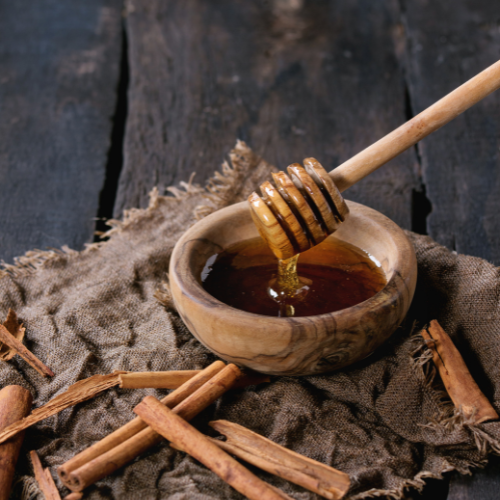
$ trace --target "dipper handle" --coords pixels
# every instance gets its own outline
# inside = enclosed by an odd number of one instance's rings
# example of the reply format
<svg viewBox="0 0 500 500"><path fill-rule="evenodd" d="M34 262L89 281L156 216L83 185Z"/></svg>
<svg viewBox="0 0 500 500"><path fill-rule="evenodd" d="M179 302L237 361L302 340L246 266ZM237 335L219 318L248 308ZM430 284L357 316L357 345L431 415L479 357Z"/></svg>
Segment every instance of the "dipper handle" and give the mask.
<svg viewBox="0 0 500 500"><path fill-rule="evenodd" d="M500 87L500 60L469 80L416 116L339 166L329 173L338 189L342 192L427 136L444 125Z"/></svg>
<svg viewBox="0 0 500 500"><path fill-rule="evenodd" d="M328 173L314 158L306 158L302 165L295 163L287 168L288 175L282 171L273 175L275 185L265 181L260 187L262 197L253 192L248 199L253 219L260 233L278 258L287 259L318 244L335 231L348 215L348 208L340 193L345 190L460 114L500 87L500 61L498 61L395 130Z"/></svg>

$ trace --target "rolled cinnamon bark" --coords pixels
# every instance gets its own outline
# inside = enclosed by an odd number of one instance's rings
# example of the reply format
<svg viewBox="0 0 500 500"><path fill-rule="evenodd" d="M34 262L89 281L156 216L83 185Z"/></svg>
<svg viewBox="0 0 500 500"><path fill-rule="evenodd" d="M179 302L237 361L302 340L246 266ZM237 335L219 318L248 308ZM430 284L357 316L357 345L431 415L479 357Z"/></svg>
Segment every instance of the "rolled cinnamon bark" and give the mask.
<svg viewBox="0 0 500 500"><path fill-rule="evenodd" d="M181 371L145 372L129 372L120 375L120 388L127 389L158 388L167 389L176 389L200 372L200 370L183 370ZM265 375L251 373L243 376L232 388L244 387L250 385L256 385L270 381L270 377Z"/></svg>
<svg viewBox="0 0 500 500"><path fill-rule="evenodd" d="M161 442L163 438L149 427L147 427L120 444L76 469L72 470L65 474L60 475L62 481L70 490L79 492L104 477L112 473L144 452L152 446ZM243 375L235 365L231 364L224 368L210 380L174 408L174 412L188 421L208 406L230 388L235 381ZM145 425L141 418L139 426Z"/></svg>
<svg viewBox="0 0 500 500"><path fill-rule="evenodd" d="M23 430L38 422L58 413L67 408L87 400L95 396L105 390L115 386L119 383L119 372L106 375L95 375L79 381L72 385L65 391L52 399L48 402L32 411L27 417L20 420L0 431L0 443L2 443Z"/></svg>
<svg viewBox="0 0 500 500"><path fill-rule="evenodd" d="M227 441L221 441L210 438L217 446L241 459L264 470L312 491L330 500L338 500L346 494L350 485L350 480L347 474L288 449L240 425L225 420L211 421L209 425L227 437Z"/></svg>
<svg viewBox="0 0 500 500"><path fill-rule="evenodd" d="M6 320L4 321L3 325L11 335L19 341L22 342L26 330L23 325L19 323L17 315L14 310L9 308ZM9 346L5 344L1 345L0 343L0 360L8 361L14 357L18 353Z"/></svg>
<svg viewBox="0 0 500 500"><path fill-rule="evenodd" d="M43 376L54 376L53 371L43 363L17 339L0 323L0 341L16 351L19 356L20 356L29 364Z"/></svg>
<svg viewBox="0 0 500 500"><path fill-rule="evenodd" d="M474 415L475 423L481 423L490 420L495 420L499 418L498 414L480 389L470 373L460 353L448 335L442 328L437 320L432 320L428 329L422 330L421 334L428 342L428 347L432 350L433 361L437 367L444 385L455 406L462 409L466 415Z"/></svg>
<svg viewBox="0 0 500 500"><path fill-rule="evenodd" d="M20 386L15 385L11 385L3 388L0 392L0 430L23 418L30 412L32 403L32 397L29 391ZM0 500L7 500L9 496L15 468L19 453L24 437L24 432L19 434L0 445Z"/></svg>
<svg viewBox="0 0 500 500"><path fill-rule="evenodd" d="M44 495L46 500L61 500L60 496L49 469L47 468L43 469L41 462L36 451L32 450L30 453L30 456L32 463L36 479Z"/></svg>
<svg viewBox="0 0 500 500"><path fill-rule="evenodd" d="M14 337L4 325L0 325L0 341L1 341L19 354L19 355L41 375L45 377L54 377L54 372L49 367L45 365L21 342Z"/></svg>
<svg viewBox="0 0 500 500"><path fill-rule="evenodd" d="M184 370L180 371L145 372L131 372L120 375L120 388L127 389L155 388L176 389L200 372L200 370Z"/></svg>
<svg viewBox="0 0 500 500"><path fill-rule="evenodd" d="M137 417L88 448L76 455L58 468L58 474L63 482L65 482L69 473L121 444L148 427L141 419ZM187 381L180 387L162 399L162 403L170 408L173 408L201 387L209 380L218 373L226 366L224 362L220 361L216 361Z"/></svg>
<svg viewBox="0 0 500 500"><path fill-rule="evenodd" d="M280 500L286 497L258 478L242 465L221 449L210 441L201 433L182 418L167 408L152 396L147 396L140 404L135 407L134 412L138 415L154 430L170 441L181 447L186 452L202 463L238 491L251 500Z"/></svg>

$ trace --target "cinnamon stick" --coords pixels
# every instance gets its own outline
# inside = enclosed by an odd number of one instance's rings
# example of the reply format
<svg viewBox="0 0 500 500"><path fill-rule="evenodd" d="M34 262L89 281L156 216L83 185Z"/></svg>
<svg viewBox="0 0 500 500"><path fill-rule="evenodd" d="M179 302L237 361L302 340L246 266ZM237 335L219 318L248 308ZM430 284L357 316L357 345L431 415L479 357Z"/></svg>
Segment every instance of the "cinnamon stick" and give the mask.
<svg viewBox="0 0 500 500"><path fill-rule="evenodd" d="M224 450L264 470L301 486L331 500L337 500L343 497L349 489L350 480L348 475L333 468L292 451L279 445L260 435L253 432L238 424L222 420L210 422L210 426L227 437L227 441L213 440L215 444Z"/></svg>
<svg viewBox="0 0 500 500"><path fill-rule="evenodd" d="M120 388L127 389L160 388L167 389L175 389L179 387L194 376L200 372L200 370L184 370L180 371L145 372L130 372L120 375Z"/></svg>
<svg viewBox="0 0 500 500"><path fill-rule="evenodd" d="M210 441L202 434L183 419L167 408L152 396L147 396L140 404L135 407L134 412L142 418L153 429L167 439L180 446L189 454L202 463L238 491L251 500L278 500L285 498L264 482L258 478L242 465Z"/></svg>
<svg viewBox="0 0 500 500"><path fill-rule="evenodd" d="M2 343L7 345L14 350L29 364L43 376L54 376L54 373L44 364L16 338L10 333L4 325L0 324L0 340Z"/></svg>
<svg viewBox="0 0 500 500"><path fill-rule="evenodd" d="M142 389L146 388L169 389L176 389L188 380L200 372L200 370L183 370L179 371L145 372L129 372L125 373L120 376L120 388L127 389ZM250 385L257 385L266 382L270 382L270 377L265 375L257 374L246 374L234 384L233 389Z"/></svg>
<svg viewBox="0 0 500 500"><path fill-rule="evenodd" d="M25 329L22 324L20 324L18 320L17 315L12 309L9 308L6 320L4 321L3 325L14 338L21 342L24 337ZM5 344L0 346L0 360L7 361L11 359L15 356L17 352L9 346Z"/></svg>
<svg viewBox="0 0 500 500"><path fill-rule="evenodd" d="M31 410L32 398L30 392L22 387L15 385L11 385L3 388L0 392L0 429L9 425L24 417ZM19 453L24 437L24 432L11 439L0 446L0 500L7 500L9 496L15 468Z"/></svg>
<svg viewBox="0 0 500 500"><path fill-rule="evenodd" d="M437 320L433 320L427 329L422 330L422 335L432 352L434 363L437 367L444 385L452 401L457 408L461 407L464 413L469 416L474 415L474 422L481 423L490 420L495 420L499 418L497 413L480 389L470 373L460 353L448 335L442 328Z"/></svg>
<svg viewBox="0 0 500 500"><path fill-rule="evenodd" d="M87 400L93 397L103 391L114 386L118 385L120 372L106 375L95 375L86 379L79 381L72 385L63 393L57 396L44 405L34 410L30 415L23 419L8 426L0 432L0 444L26 428L67 408Z"/></svg>
<svg viewBox="0 0 500 500"><path fill-rule="evenodd" d="M59 493L52 477L49 468L43 469L42 465L36 451L32 450L30 453L30 456L34 471L36 479L41 489L45 496L45 500L61 500Z"/></svg>
<svg viewBox="0 0 500 500"><path fill-rule="evenodd" d="M88 448L76 455L58 468L58 474L63 482L64 482L70 472L77 469L85 464L111 450L148 427L139 417L137 417ZM226 366L224 362L220 361L216 361L186 382L179 388L162 399L162 403L171 408L173 408L201 387L209 380L218 373Z"/></svg>
<svg viewBox="0 0 500 500"><path fill-rule="evenodd" d="M98 480L112 473L144 452L152 446L161 442L163 438L149 427L147 427L109 450L77 468L72 470L67 468L63 469L64 473L59 472L60 478L67 487L73 491L81 491ZM229 364L202 386L175 407L173 411L188 421L208 406L230 388L235 381L242 376L241 371L234 364ZM126 433L128 434L146 424L141 420L137 423L132 424ZM121 435L115 436L121 441ZM66 465L65 463L58 471Z"/></svg>

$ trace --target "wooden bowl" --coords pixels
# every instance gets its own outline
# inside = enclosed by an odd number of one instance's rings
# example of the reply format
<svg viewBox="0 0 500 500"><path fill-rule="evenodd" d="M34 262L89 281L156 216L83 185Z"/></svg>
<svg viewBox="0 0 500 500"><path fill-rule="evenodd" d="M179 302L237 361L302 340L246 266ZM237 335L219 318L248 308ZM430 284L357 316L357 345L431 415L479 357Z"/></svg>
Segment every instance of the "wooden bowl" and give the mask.
<svg viewBox="0 0 500 500"><path fill-rule="evenodd" d="M415 291L417 272L416 259L413 247L402 230L393 222L379 212L357 203L349 202L350 216L335 233L336 237L365 250L380 262L388 280L387 285L373 297L355 306L331 313L314 316L283 318L259 315L236 309L221 302L206 292L201 285L201 272L208 258L232 245L258 236L258 232L251 218L247 202L243 202L218 211L200 221L186 232L174 248L170 265L171 290L177 310L193 335L210 350L226 361L272 375L311 375L339 369L367 357L394 332L406 315Z"/></svg>

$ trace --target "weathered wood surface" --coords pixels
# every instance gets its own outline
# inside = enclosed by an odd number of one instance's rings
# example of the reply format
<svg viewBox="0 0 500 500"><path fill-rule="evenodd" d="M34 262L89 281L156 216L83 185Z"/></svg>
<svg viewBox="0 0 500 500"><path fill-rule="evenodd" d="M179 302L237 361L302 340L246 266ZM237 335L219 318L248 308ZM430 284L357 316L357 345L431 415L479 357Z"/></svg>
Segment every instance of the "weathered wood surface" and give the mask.
<svg viewBox="0 0 500 500"><path fill-rule="evenodd" d="M144 2L128 1L127 18L131 79L129 109L124 151L125 158L114 213L118 216L124 207L147 204L147 194L155 184L162 188L188 178L193 171L197 172L196 181L203 182L221 162L238 137L246 141L268 161L281 168L313 155L329 170L405 121L405 90L402 72L396 56L394 37L398 46L398 17L392 2L351 1L325 2L278 1L268 2L223 1L215 3L192 0L177 3L158 0ZM410 228L412 193L419 188L414 151L409 151L345 193L346 197L378 209L404 227Z"/></svg>
<svg viewBox="0 0 500 500"><path fill-rule="evenodd" d="M496 92L454 121L419 144L423 180L432 209L427 221L428 234L440 243L459 252L479 256L500 265L500 221L498 214L500 203L500 135L499 131L500 93ZM403 0L402 17L407 39L406 63L412 109L416 114L440 97L497 60L499 55L500 32L498 28L500 17L500 3L483 0L471 2L449 0L437 2ZM448 500L494 499L498 497L499 479L499 462L493 458L491 466L471 476L461 476L456 473L451 476Z"/></svg>
<svg viewBox="0 0 500 500"><path fill-rule="evenodd" d="M101 190L104 182L119 69L121 42L121 0L81 0L74 2L16 0L2 3L0 17L0 258L7 261L33 248L60 247L64 245L79 249L92 238Z"/></svg>
<svg viewBox="0 0 500 500"><path fill-rule="evenodd" d="M500 459L497 457L493 457L486 469L474 470L472 475L465 476L461 476L457 474L453 476L450 482L448 500L493 500L499 498Z"/></svg>
<svg viewBox="0 0 500 500"><path fill-rule="evenodd" d="M196 0L180 3L154 1L147 4L132 0L128 4L127 29L130 47L131 81L124 164L115 207L115 216L128 206L146 205L148 192L155 184L162 188L186 179L195 170L197 182L204 182L237 137L244 139L269 161L281 168L312 154L328 168L335 167L496 60L498 7L488 1L431 3L427 1L329 2L274 1L270 2L220 2L210 5ZM348 191L345 196L380 210L402 226L430 234L449 247L500 262L495 218L496 169L498 165L497 121L493 118L499 98L498 94L417 146ZM447 487L433 479L423 494L445 499ZM467 490L467 479L452 484L452 495ZM422 191L425 186L431 206Z"/></svg>
<svg viewBox="0 0 500 500"><path fill-rule="evenodd" d="M186 179L196 170L196 181L203 184L239 136L279 168L314 155L330 170L498 59L500 4L487 0L431 0L337 1L272 0L267 2L128 0L125 24L129 45L130 84L123 168L113 212L118 216L124 208L146 205L148 191L157 184L161 189ZM92 239L95 217L115 193L111 182L102 197L119 74L121 0L80 0L73 2L19 0L1 5L0 21L0 257L8 261L34 247L80 247ZM345 193L346 197L378 209L404 227L424 232L456 251L482 256L500 265L498 150L498 122L500 97L496 94ZM498 460L471 478L453 476L448 500L496 499ZM430 480L423 497L446 499L447 487L445 481ZM119 152L123 138L115 126L114 147ZM421 498L410 491L408 497Z"/></svg>
<svg viewBox="0 0 500 500"><path fill-rule="evenodd" d="M436 241L460 252L479 256L500 265L500 221L498 214L500 203L500 134L498 117L500 113L500 92L497 91L442 129L421 142L419 147L424 182L427 188L427 195L432 205L432 211L428 218L428 232ZM403 0L403 21L408 42L405 60L409 84L412 108L416 114L436 100L497 60L499 56L500 32L498 28L500 17L500 3L483 0L471 2L448 0L436 2L425 0L413 1Z"/></svg>

